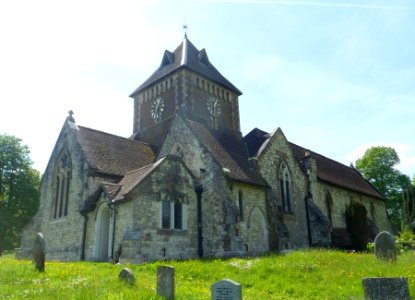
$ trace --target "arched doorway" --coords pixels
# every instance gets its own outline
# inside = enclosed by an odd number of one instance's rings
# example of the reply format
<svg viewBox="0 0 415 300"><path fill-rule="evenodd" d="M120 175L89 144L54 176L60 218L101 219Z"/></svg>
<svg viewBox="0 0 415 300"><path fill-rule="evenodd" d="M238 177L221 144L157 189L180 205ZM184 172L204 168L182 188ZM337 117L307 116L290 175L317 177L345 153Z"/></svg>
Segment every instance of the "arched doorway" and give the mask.
<svg viewBox="0 0 415 300"><path fill-rule="evenodd" d="M249 214L248 222L247 227L248 227L249 247L249 251L256 253L261 253L265 252L269 250L268 237L268 231L266 222L264 214L258 206L254 206L251 210Z"/></svg>
<svg viewBox="0 0 415 300"><path fill-rule="evenodd" d="M110 216L110 211L107 205L103 204L99 208L97 214L96 220L95 235L95 256L96 260L101 261L108 261L109 245L109 238Z"/></svg>

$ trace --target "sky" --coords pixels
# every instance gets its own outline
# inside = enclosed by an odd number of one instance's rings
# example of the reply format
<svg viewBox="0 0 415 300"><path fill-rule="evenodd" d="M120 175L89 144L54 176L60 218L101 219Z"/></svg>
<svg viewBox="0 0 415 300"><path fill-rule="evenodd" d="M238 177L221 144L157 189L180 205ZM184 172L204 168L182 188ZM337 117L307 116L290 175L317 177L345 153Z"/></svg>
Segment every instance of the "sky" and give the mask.
<svg viewBox="0 0 415 300"><path fill-rule="evenodd" d="M239 99L242 134L246 134L256 127L268 132L280 127L289 141L348 165L364 154L365 150L372 146L390 146L396 150L402 162L396 167L411 178L415 173L415 1L411 0L289 0L283 1L261 0L91 1L68 1L0 1L0 134L10 134L22 139L22 143L29 146L34 167L43 173L69 110L73 110L76 124L127 137L132 134L133 118L133 100L128 96L158 68L165 50L173 51L183 40L183 24L188 24L187 37L199 49L205 48L212 64L244 94Z"/></svg>

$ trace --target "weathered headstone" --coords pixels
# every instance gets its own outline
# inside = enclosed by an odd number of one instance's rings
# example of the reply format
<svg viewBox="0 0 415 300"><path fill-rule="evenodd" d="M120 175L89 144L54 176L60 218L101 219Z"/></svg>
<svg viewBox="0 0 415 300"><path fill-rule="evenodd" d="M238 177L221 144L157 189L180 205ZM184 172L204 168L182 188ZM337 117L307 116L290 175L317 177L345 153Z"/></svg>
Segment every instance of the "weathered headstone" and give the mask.
<svg viewBox="0 0 415 300"><path fill-rule="evenodd" d="M363 278L362 282L364 291L364 296L366 300L410 300L410 297L408 283L408 279L403 277L388 278L384 277L378 278Z"/></svg>
<svg viewBox="0 0 415 300"><path fill-rule="evenodd" d="M395 239L393 235L386 231L381 231L376 237L374 243L374 249L375 255L378 259L395 261L396 259L397 251L396 246Z"/></svg>
<svg viewBox="0 0 415 300"><path fill-rule="evenodd" d="M44 237L42 233L38 232L34 241L34 242L32 250L33 262L35 263L36 269L42 272L44 271L45 257L45 242Z"/></svg>
<svg viewBox="0 0 415 300"><path fill-rule="evenodd" d="M157 294L162 297L166 299L174 299L175 283L174 275L175 271L174 267L168 266L159 266L157 269Z"/></svg>
<svg viewBox="0 0 415 300"><path fill-rule="evenodd" d="M119 280L123 281L132 285L136 284L135 283L135 277L133 272L128 268L123 268L119 274Z"/></svg>
<svg viewBox="0 0 415 300"><path fill-rule="evenodd" d="M241 300L242 298L242 288L240 284L236 282L229 279L224 279L215 283L211 286L211 299L214 300Z"/></svg>

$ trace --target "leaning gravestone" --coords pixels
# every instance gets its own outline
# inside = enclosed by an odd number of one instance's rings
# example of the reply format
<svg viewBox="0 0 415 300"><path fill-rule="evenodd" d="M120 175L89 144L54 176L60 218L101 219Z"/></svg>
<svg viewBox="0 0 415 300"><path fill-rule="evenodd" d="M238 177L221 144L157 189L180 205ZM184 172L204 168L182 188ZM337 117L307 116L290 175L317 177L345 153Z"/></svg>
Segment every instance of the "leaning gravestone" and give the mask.
<svg viewBox="0 0 415 300"><path fill-rule="evenodd" d="M408 279L403 277L388 278L384 277L385 278L379 277L381 278L363 278L362 282L364 290L364 295L366 300L410 300L409 290L408 283Z"/></svg>
<svg viewBox="0 0 415 300"><path fill-rule="evenodd" d="M395 239L393 235L386 231L381 231L376 237L374 243L374 249L375 255L378 259L395 261L396 259L397 253Z"/></svg>
<svg viewBox="0 0 415 300"><path fill-rule="evenodd" d="M33 247L32 250L33 262L35 263L36 269L42 272L44 271L45 255L45 242L44 237L42 233L38 232L34 241Z"/></svg>
<svg viewBox="0 0 415 300"><path fill-rule="evenodd" d="M123 281L132 285L136 284L135 283L135 277L132 271L128 268L123 268L119 274L119 280Z"/></svg>
<svg viewBox="0 0 415 300"><path fill-rule="evenodd" d="M224 279L215 283L211 286L211 299L214 300L241 300L242 298L242 288L240 284L236 282L229 279Z"/></svg>
<svg viewBox="0 0 415 300"><path fill-rule="evenodd" d="M168 266L159 266L157 269L157 294L162 297L166 299L174 299L175 282L174 277L175 270L174 267Z"/></svg>

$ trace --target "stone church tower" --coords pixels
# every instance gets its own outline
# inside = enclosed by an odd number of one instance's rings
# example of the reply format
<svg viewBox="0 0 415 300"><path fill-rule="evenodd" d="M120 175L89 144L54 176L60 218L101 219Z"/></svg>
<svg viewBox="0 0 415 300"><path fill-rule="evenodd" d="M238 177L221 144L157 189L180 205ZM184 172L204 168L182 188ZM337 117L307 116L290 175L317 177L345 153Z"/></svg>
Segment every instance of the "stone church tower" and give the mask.
<svg viewBox="0 0 415 300"><path fill-rule="evenodd" d="M159 68L129 96L134 99L134 115L133 136L139 140L147 140L154 143L154 133L163 136L171 121L178 112L185 118L204 125L209 128L233 134L240 135L240 127L238 98L242 93L217 70L209 60L206 50L198 50L185 36L184 40L173 52L165 51Z"/></svg>
<svg viewBox="0 0 415 300"><path fill-rule="evenodd" d="M238 98L242 93L214 67L204 49L199 50L185 37L183 42L172 52L166 50L156 71L130 95L134 100L133 134L129 139L78 125L71 114L65 121L41 181L41 204L38 212L24 230L18 257L28 256L37 232L42 232L45 237L47 259L143 262L164 259L253 255L289 248L320 246L349 247L350 243L344 218L344 209L352 199L366 206L372 235L381 230L390 229L385 212L384 197L355 170L288 141L281 129L268 133L256 128L243 137L241 133Z"/></svg>

